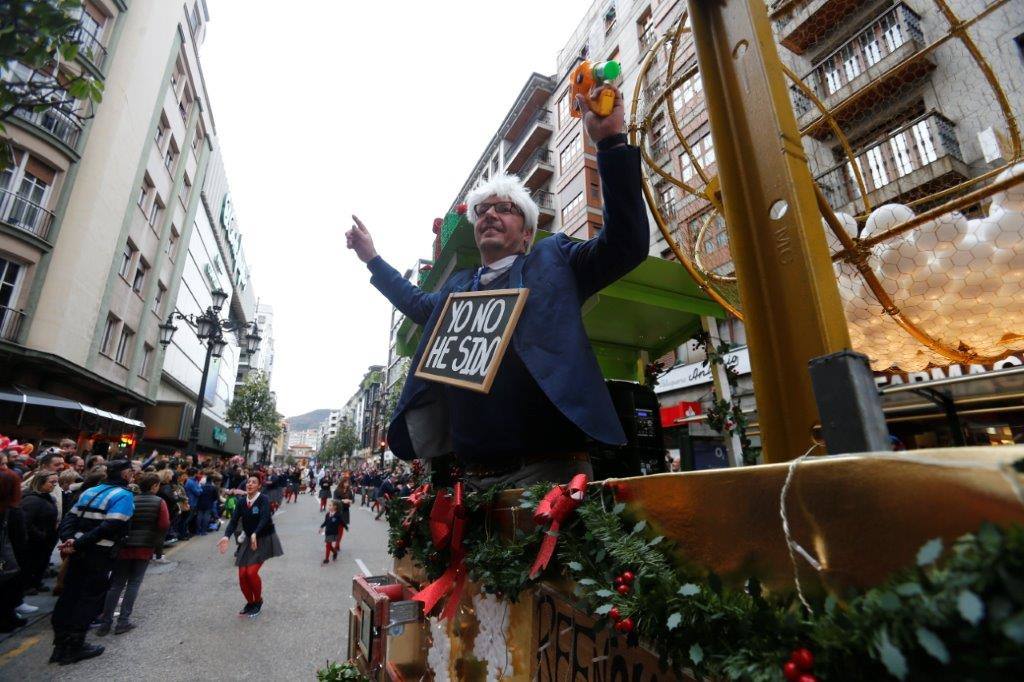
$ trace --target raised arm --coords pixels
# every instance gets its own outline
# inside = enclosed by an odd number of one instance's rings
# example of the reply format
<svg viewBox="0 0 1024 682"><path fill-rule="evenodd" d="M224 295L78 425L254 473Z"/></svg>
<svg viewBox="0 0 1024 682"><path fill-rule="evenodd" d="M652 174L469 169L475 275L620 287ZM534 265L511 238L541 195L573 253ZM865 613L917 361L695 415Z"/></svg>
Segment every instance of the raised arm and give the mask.
<svg viewBox="0 0 1024 682"><path fill-rule="evenodd" d="M398 309L417 324L425 324L436 306L441 302L442 298L439 294L425 292L410 283L401 274L378 255L369 232L357 216L353 215L354 224L346 234L347 248L354 250L361 261L366 264L372 274L371 283Z"/></svg>
<svg viewBox="0 0 1024 682"><path fill-rule="evenodd" d="M582 243L564 242L562 247L575 273L581 298L585 299L617 280L642 263L648 254L650 234L641 182L640 155L638 148L627 146L624 132L624 107L621 93L616 91L615 105L611 114L600 118L581 103L587 134L598 146L598 169L600 174L604 207L603 228L597 237Z"/></svg>

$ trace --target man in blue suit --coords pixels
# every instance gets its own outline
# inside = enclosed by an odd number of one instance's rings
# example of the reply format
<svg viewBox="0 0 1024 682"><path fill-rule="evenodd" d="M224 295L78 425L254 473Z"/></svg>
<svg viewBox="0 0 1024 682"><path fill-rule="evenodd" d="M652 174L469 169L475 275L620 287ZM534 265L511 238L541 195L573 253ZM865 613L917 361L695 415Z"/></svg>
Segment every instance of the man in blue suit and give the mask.
<svg viewBox="0 0 1024 682"><path fill-rule="evenodd" d="M641 186L639 150L626 144L622 96L617 91L614 112L599 118L581 101L586 132L595 143L604 201L604 226L599 235L585 242L574 242L561 233L532 247L539 209L516 176L498 175L471 191L466 201L483 267L455 272L436 293L426 293L410 283L376 253L369 232L357 217L346 236L348 245L372 272L371 283L425 332L410 366L416 368L449 292L526 287L531 292L488 395L417 378L410 372L387 433L391 451L404 460L456 455L471 488L483 489L495 484L520 487L543 481L566 483L575 473L593 474L586 450L589 441L623 445L625 437L582 323L581 307L588 298L634 269L648 255L649 229Z"/></svg>

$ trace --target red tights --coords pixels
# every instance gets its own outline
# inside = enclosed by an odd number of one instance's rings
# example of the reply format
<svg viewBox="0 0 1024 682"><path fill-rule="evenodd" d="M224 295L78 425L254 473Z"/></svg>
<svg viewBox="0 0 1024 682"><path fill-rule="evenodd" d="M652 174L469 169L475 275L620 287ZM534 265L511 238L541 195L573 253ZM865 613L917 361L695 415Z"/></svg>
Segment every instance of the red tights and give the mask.
<svg viewBox="0 0 1024 682"><path fill-rule="evenodd" d="M325 542L325 560L330 560L332 552L336 556L340 550L340 544L343 532L339 528L339 534L334 542L329 541Z"/></svg>
<svg viewBox="0 0 1024 682"><path fill-rule="evenodd" d="M259 563L238 567L239 586L248 603L258 603L262 601L262 583L258 573L263 563Z"/></svg>
<svg viewBox="0 0 1024 682"><path fill-rule="evenodd" d="M326 507L327 499L328 498L321 498L320 501L320 511L324 511Z"/></svg>

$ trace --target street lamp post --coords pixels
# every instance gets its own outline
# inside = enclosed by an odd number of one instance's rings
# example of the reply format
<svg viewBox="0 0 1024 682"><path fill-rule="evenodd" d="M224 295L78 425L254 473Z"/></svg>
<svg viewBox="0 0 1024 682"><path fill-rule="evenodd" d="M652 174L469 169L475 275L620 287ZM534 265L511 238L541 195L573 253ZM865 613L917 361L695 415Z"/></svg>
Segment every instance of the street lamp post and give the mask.
<svg viewBox="0 0 1024 682"><path fill-rule="evenodd" d="M160 325L160 343L165 349L170 344L177 329L174 320L181 320L194 329L197 336L206 348L203 369L188 441L187 454L195 467L198 463L197 453L201 419L211 359L221 357L228 342L224 337L224 332L234 332L247 331L244 352L251 354L258 352L261 339L258 327L255 321L250 324L221 319L220 312L228 298L228 294L219 288L211 292L212 302L205 312L199 315L186 315L176 309L169 314L165 323Z"/></svg>

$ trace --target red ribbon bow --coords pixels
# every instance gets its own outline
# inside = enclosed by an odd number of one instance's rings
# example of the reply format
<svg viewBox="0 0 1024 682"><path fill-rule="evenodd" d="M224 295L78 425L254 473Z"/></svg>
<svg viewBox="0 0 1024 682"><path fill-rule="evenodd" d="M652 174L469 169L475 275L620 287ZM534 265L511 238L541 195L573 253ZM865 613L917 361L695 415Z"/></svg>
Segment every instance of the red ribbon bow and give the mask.
<svg viewBox="0 0 1024 682"><path fill-rule="evenodd" d="M410 509L405 518L405 521L411 522L416 513L426 499L429 494L430 484L423 484L414 490L405 498L410 505Z"/></svg>
<svg viewBox="0 0 1024 682"><path fill-rule="evenodd" d="M553 556L557 543L557 534L561 525L583 501L588 480L587 474L576 474L567 486L557 485L548 492L538 505L533 517L537 525L550 524L530 572L530 578L534 578L545 569Z"/></svg>
<svg viewBox="0 0 1024 682"><path fill-rule="evenodd" d="M466 569L464 564L465 552L463 545L466 517L462 482L456 482L453 493L441 492L436 496L430 517L430 529L433 546L439 551L450 547L451 562L445 572L436 580L415 594L413 599L423 602L423 614L428 614L445 595L449 595L440 619L452 618L460 601L466 578Z"/></svg>

